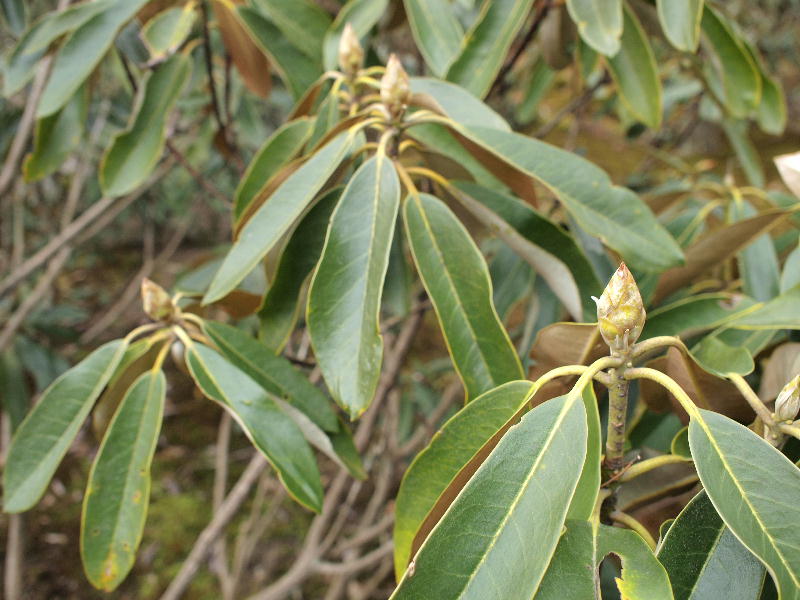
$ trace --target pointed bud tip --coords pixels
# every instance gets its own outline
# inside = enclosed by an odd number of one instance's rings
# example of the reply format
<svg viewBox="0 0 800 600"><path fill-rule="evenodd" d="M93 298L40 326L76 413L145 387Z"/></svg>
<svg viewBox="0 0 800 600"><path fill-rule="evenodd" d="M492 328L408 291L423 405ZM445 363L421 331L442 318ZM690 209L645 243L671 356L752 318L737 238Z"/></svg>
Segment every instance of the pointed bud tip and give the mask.
<svg viewBox="0 0 800 600"><path fill-rule="evenodd" d="M389 112L394 117L398 117L410 99L410 81L408 75L397 56L393 52L390 56L387 62L385 73L380 83L380 92L381 100Z"/></svg>
<svg viewBox="0 0 800 600"><path fill-rule="evenodd" d="M600 298L596 300L597 308L598 327L603 338L612 350L618 352L627 352L629 345L635 343L641 333L645 320L646 314L640 292L633 277L623 261L612 277Z"/></svg>
<svg viewBox="0 0 800 600"><path fill-rule="evenodd" d="M800 412L800 374L788 382L780 392L775 402L775 418L779 421L792 421L797 417Z"/></svg>
<svg viewBox="0 0 800 600"><path fill-rule="evenodd" d="M152 319L156 321L165 321L172 317L174 313L174 306L169 295L162 287L146 277L143 277L141 285L141 292L143 311Z"/></svg>
<svg viewBox="0 0 800 600"><path fill-rule="evenodd" d="M352 78L361 68L363 64L364 52L354 28L349 21L345 26L339 41L338 54L338 60L341 71Z"/></svg>

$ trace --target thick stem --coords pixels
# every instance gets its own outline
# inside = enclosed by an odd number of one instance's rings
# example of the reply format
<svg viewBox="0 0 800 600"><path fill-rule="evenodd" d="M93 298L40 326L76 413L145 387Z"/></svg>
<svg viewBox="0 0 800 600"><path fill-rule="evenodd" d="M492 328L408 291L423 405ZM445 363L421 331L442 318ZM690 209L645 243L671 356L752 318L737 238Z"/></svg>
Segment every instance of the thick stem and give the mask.
<svg viewBox="0 0 800 600"><path fill-rule="evenodd" d="M626 424L629 384L628 380L624 377L625 369L624 365L609 371L611 382L609 389L609 409L607 433L606 451L604 463L605 479L616 477L624 467L624 451Z"/></svg>

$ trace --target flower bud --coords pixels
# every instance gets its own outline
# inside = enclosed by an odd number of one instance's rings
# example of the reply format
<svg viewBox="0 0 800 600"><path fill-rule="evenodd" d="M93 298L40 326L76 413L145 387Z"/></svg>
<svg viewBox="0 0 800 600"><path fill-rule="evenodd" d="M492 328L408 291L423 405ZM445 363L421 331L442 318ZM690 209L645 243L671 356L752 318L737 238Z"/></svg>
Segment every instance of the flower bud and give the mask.
<svg viewBox="0 0 800 600"><path fill-rule="evenodd" d="M625 264L621 263L599 299L594 298L597 305L598 328L603 338L613 353L627 353L630 344L634 343L640 335L644 324L646 315L641 296L635 281Z"/></svg>
<svg viewBox="0 0 800 600"><path fill-rule="evenodd" d="M162 287L145 277L142 281L141 288L141 294L144 312L152 319L156 321L167 321L172 317L175 311L174 305L169 295Z"/></svg>
<svg viewBox="0 0 800 600"><path fill-rule="evenodd" d="M361 46L358 38L352 25L348 22L345 27L339 41L338 54L338 60L341 71L349 77L353 77L361 68L363 64L364 52Z"/></svg>
<svg viewBox="0 0 800 600"><path fill-rule="evenodd" d="M800 411L800 374L786 384L779 394L775 402L775 409L774 413L776 421L793 421L797 416Z"/></svg>
<svg viewBox="0 0 800 600"><path fill-rule="evenodd" d="M409 78L400 61L395 54L391 54L387 63L385 73L380 83L380 94L382 102L391 116L395 118L401 114L410 97L410 83Z"/></svg>

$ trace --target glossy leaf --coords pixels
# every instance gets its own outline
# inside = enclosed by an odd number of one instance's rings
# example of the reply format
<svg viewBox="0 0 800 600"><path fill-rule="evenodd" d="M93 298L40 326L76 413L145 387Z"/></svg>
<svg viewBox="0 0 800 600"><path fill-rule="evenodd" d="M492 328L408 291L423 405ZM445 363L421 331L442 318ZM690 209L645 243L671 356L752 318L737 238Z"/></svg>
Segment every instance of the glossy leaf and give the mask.
<svg viewBox="0 0 800 600"><path fill-rule="evenodd" d="M679 299L672 303L661 306L647 314L647 318L641 339L665 335L677 335L685 338L708 329L712 329L722 324L738 311L745 308L731 293L706 293Z"/></svg>
<svg viewBox="0 0 800 600"><path fill-rule="evenodd" d="M587 599L600 598L600 583L599 566L606 555L613 554L619 557L622 563L622 574L615 582L621 596L627 600L672 600L673 596L667 574L644 540L633 531L580 520L567 520L565 533L561 538L555 553L534 600Z"/></svg>
<svg viewBox="0 0 800 600"><path fill-rule="evenodd" d="M108 7L96 14L73 31L59 51L54 61L50 76L42 94L36 113L37 118L42 118L54 113L65 105L98 64L111 46L118 32L127 21L131 19L147 0L118 0Z"/></svg>
<svg viewBox="0 0 800 600"><path fill-rule="evenodd" d="M462 41L460 53L447 70L446 79L463 87L479 98L486 96L502 66L511 45L517 33L525 22L532 0L494 0L483 2L479 16Z"/></svg>
<svg viewBox="0 0 800 600"><path fill-rule="evenodd" d="M413 541L426 518L459 473L528 401L536 389L532 382L517 381L507 383L485 393L470 403L448 420L434 436L428 446L418 454L406 471L397 496L395 508L395 522L393 535L395 573L399 581L411 557Z"/></svg>
<svg viewBox="0 0 800 600"><path fill-rule="evenodd" d="M693 358L704 370L721 378L727 373L736 373L744 375L751 373L755 367L752 357L746 348L731 346L712 336L707 336L691 349L691 353Z"/></svg>
<svg viewBox="0 0 800 600"><path fill-rule="evenodd" d="M623 33L623 19L622 0L567 0L567 8L571 17L575 23L581 36L586 43L600 53L607 56L613 56L620 50L620 39Z"/></svg>
<svg viewBox="0 0 800 600"><path fill-rule="evenodd" d="M305 216L292 234L281 255L276 272L258 314L260 322L259 337L262 342L276 352L280 351L286 343L297 320L300 309L303 286L320 258L326 237L331 215L341 195L341 188L336 188L323 196Z"/></svg>
<svg viewBox="0 0 800 600"><path fill-rule="evenodd" d="M348 0L341 8L325 36L323 50L323 65L326 70L338 68L338 50L339 40L346 24L350 23L359 38L364 38L372 28L387 11L389 4L388 0Z"/></svg>
<svg viewBox="0 0 800 600"><path fill-rule="evenodd" d="M382 152L362 164L352 177L332 215L324 248L310 287L307 314L308 329L318 363L332 396L354 419L361 415L371 403L381 373L383 346L379 320L381 298L400 199L400 184L393 162Z"/></svg>
<svg viewBox="0 0 800 600"><path fill-rule="evenodd" d="M127 348L125 340L116 340L101 346L51 384L17 430L9 449L3 474L4 508L5 512L22 512L32 507L45 491L58 465L65 454L97 398L111 377Z"/></svg>
<svg viewBox="0 0 800 600"><path fill-rule="evenodd" d="M283 356L277 356L262 344L240 329L214 321L204 321L203 330L225 358L245 373L268 392L286 400L306 415L323 430L334 433L340 429L338 419L325 395L314 385Z"/></svg>
<svg viewBox="0 0 800 600"><path fill-rule="evenodd" d="M689 428L689 440L698 473L706 491L718 513L739 540L768 567L783 600L800 597L800 554L797 550L800 545L800 508L795 500L800 496L800 469L767 442L745 427L717 413L699 409L699 416L692 418Z"/></svg>
<svg viewBox="0 0 800 600"><path fill-rule="evenodd" d="M151 60L162 60L175 52L183 43L189 35L196 16L196 4L193 0L180 7L173 7L163 11L148 21L142 29L140 37L149 51Z"/></svg>
<svg viewBox="0 0 800 600"><path fill-rule="evenodd" d="M620 98L631 113L650 127L658 128L661 122L663 106L661 84L655 59L648 37L632 10L625 5L624 10L624 28L620 42L620 50L607 60L608 68L620 94Z"/></svg>
<svg viewBox="0 0 800 600"><path fill-rule="evenodd" d="M431 78L419 77L414 77L410 79L412 93L416 95L412 100L415 104L429 108L446 116L463 125L474 125L494 128L504 131L511 131L510 127L503 117L486 104L460 86L449 82Z"/></svg>
<svg viewBox="0 0 800 600"><path fill-rule="evenodd" d="M743 118L759 105L761 94L761 81L756 65L741 40L737 38L732 29L723 16L709 5L705 4L701 25L707 47L714 59L707 61L708 68L707 73L713 78L709 81L713 87L715 79L720 82L720 93L727 109L734 117Z"/></svg>
<svg viewBox="0 0 800 600"><path fill-rule="evenodd" d="M56 113L37 121L35 129L33 150L26 158L23 165L23 171L26 181L36 181L56 171L80 142L84 132L88 106L88 90L84 87L77 91L66 105Z"/></svg>
<svg viewBox="0 0 800 600"><path fill-rule="evenodd" d="M674 47L685 52L695 52L699 43L700 31L700 24L703 13L704 0L657 0L657 9L662 28L667 38Z"/></svg>
<svg viewBox="0 0 800 600"><path fill-rule="evenodd" d="M670 527L658 549L658 558L668 572L676 600L715 600L722 598L729 600L757 600L760 596L765 573L762 565L725 525L705 492L701 492L683 509Z"/></svg>
<svg viewBox="0 0 800 600"><path fill-rule="evenodd" d="M769 301L755 306L749 311L742 313L730 321L726 322L726 326L744 329L800 329L800 314L797 309L800 298L800 285L797 285Z"/></svg>
<svg viewBox="0 0 800 600"><path fill-rule="evenodd" d="M245 212L247 208L258 193L277 172L284 165L293 158L297 156L310 136L313 120L308 118L300 118L283 125L270 135L255 155L249 164L238 185L234 197L233 219L238 220Z"/></svg>
<svg viewBox="0 0 800 600"><path fill-rule="evenodd" d="M291 227L344 158L352 143L352 135L346 132L334 138L284 181L264 205L260 206L243 228L213 280L203 302L209 304L222 298L236 286Z"/></svg>
<svg viewBox="0 0 800 600"><path fill-rule="evenodd" d="M424 194L419 196L409 196L405 202L404 218L410 244L418 270L433 303L455 367L464 384L468 399L474 398L486 391L508 381L523 378L521 366L515 351L493 307L491 284L484 259L464 227L442 202L432 196Z"/></svg>
<svg viewBox="0 0 800 600"><path fill-rule="evenodd" d="M91 470L83 505L83 516L81 526L81 554L85 571L91 584L104 591L111 591L117 588L133 567L144 527L150 494L150 468L162 420L165 399L166 381L162 371L150 371L140 376L127 393L115 415L103 440Z"/></svg>
<svg viewBox="0 0 800 600"><path fill-rule="evenodd" d="M318 468L312 452L298 426L275 402L263 388L244 372L232 364L211 348L195 343L187 352L187 364L194 380L205 395L225 407L236 420L254 444L272 464L290 495L303 505L316 512L321 511L323 492Z"/></svg>
<svg viewBox="0 0 800 600"><path fill-rule="evenodd" d="M595 394L593 385L591 382L582 389L582 398L587 420L587 450L581 475L568 510L568 519L587 520L591 518L596 504L601 482L602 440L601 425L597 398Z"/></svg>
<svg viewBox="0 0 800 600"><path fill-rule="evenodd" d="M438 77L444 76L448 68L459 52L463 35L463 31L459 22L455 16L448 0L404 0L404 5L410 28L416 44L431 72Z"/></svg>
<svg viewBox="0 0 800 600"><path fill-rule="evenodd" d="M645 271L661 271L682 261L683 255L676 242L658 222L647 206L631 190L613 185L607 174L595 165L576 155L527 136L479 127L462 128L453 127L471 142L492 153L521 172L539 181L553 192L581 227L621 254L628 264Z"/></svg>
<svg viewBox="0 0 800 600"><path fill-rule="evenodd" d="M307 89L311 87L322 73L320 66L292 45L276 26L268 20L258 11L247 6L239 6L237 13L250 37L262 51L266 54L291 93L296 99L301 97Z"/></svg>
<svg viewBox="0 0 800 600"><path fill-rule="evenodd" d="M330 17L321 7L311 0L255 0L255 6L274 23L286 39L301 52L316 63L321 63L324 37L331 23Z"/></svg>
<svg viewBox="0 0 800 600"><path fill-rule="evenodd" d="M175 55L146 77L137 98L135 113L127 129L115 138L103 158L100 168L100 182L105 194L111 196L118 196L130 192L144 181L156 165L162 153L165 142L167 118L189 78L191 67L190 59L183 55Z"/></svg>
<svg viewBox="0 0 800 600"><path fill-rule="evenodd" d="M439 598L529 600L540 583L561 534L567 508L579 478L585 455L586 421L582 403L561 396L535 408L505 435L486 461L467 484L415 556L413 571L409 568L391 598L397 600Z"/></svg>

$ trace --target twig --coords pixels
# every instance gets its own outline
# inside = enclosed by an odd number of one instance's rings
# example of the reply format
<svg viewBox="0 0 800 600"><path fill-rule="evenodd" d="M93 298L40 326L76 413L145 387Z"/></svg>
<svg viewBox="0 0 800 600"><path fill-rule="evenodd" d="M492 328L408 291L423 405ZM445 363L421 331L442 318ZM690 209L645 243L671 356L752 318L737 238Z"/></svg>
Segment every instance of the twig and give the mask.
<svg viewBox="0 0 800 600"><path fill-rule="evenodd" d="M596 91L611 80L606 74L595 83L595 84L588 88L582 95L575 98L562 108L558 112L549 122L544 124L534 132L533 137L542 138L550 134L560 123L567 115L579 110L584 105L591 100Z"/></svg>
<svg viewBox="0 0 800 600"><path fill-rule="evenodd" d="M232 207L232 202L219 188L192 165L181 151L173 144L171 140L166 140L166 148L172 153L184 169L210 194L215 197L228 207Z"/></svg>
<svg viewBox="0 0 800 600"><path fill-rule="evenodd" d="M228 141L227 129L223 117L213 76L213 60L209 29L208 24L209 19L207 3L201 0L201 5L203 32L203 40L205 63L208 79L213 113L217 122L223 138L227 145Z"/></svg>
<svg viewBox="0 0 800 600"><path fill-rule="evenodd" d="M318 562L315 567L315 571L322 574L343 576L352 574L371 566L385 557L391 554L393 547L393 542L389 540L376 549L356 560L340 563Z"/></svg>
<svg viewBox="0 0 800 600"><path fill-rule="evenodd" d="M229 411L223 411L220 422L216 447L215 460L214 485L212 496L212 504L213 512L216 513L224 500L228 476L228 464L232 419ZM228 600L233 597L233 583L226 555L226 548L225 537L221 535L215 543L212 558L212 567L219 579L224 598Z"/></svg>

